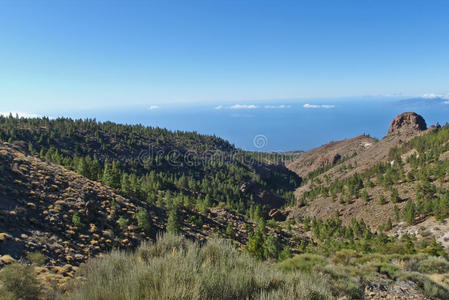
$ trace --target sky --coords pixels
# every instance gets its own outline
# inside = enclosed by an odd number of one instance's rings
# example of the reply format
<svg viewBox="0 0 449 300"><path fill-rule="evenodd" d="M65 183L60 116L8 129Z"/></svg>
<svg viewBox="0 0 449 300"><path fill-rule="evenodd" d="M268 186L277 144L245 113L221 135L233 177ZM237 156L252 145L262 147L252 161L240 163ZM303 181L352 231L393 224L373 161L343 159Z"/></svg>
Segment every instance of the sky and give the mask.
<svg viewBox="0 0 449 300"><path fill-rule="evenodd" d="M214 1L152 1L0 0L0 99L1 111L44 112L75 109L97 109L138 105L156 109L168 103L245 103L256 100L325 98L376 95L414 96L432 93L449 94L449 1L378 0L374 1L299 1Z"/></svg>

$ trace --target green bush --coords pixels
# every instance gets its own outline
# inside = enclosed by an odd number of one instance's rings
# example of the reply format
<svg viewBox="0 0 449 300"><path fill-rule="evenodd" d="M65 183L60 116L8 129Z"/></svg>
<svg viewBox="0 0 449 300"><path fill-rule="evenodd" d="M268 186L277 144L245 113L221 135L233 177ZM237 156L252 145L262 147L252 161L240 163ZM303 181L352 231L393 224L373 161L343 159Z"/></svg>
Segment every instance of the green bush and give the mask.
<svg viewBox="0 0 449 300"><path fill-rule="evenodd" d="M422 273L449 273L449 263L445 258L441 257L427 257L429 258L423 260L418 263L417 270Z"/></svg>
<svg viewBox="0 0 449 300"><path fill-rule="evenodd" d="M323 274L329 278L328 283L334 296L341 297L345 296L350 299L362 299L364 295L364 288L357 277L351 276L351 273L349 269L345 267L332 265L328 265L324 267L318 266L316 270Z"/></svg>
<svg viewBox="0 0 449 300"><path fill-rule="evenodd" d="M378 271L379 273L387 275L390 279L394 280L400 275L401 271L402 270L398 267L392 264L384 263L380 263L382 264L377 264Z"/></svg>
<svg viewBox="0 0 449 300"><path fill-rule="evenodd" d="M40 288L36 278L36 276L31 266L27 266L22 264L15 263L10 265L5 266L0 272L0 299L14 299L33 300L38 298L40 294Z"/></svg>
<svg viewBox="0 0 449 300"><path fill-rule="evenodd" d="M72 217L72 221L73 225L77 227L78 228L82 228L84 226L78 213L79 212L74 212L73 216Z"/></svg>
<svg viewBox="0 0 449 300"><path fill-rule="evenodd" d="M360 254L353 250L347 249L343 249L337 252L336 252L332 260L336 264L340 264L347 265L351 263L353 261L361 256Z"/></svg>
<svg viewBox="0 0 449 300"><path fill-rule="evenodd" d="M121 230L124 231L127 229L129 222L129 220L121 216L120 217L117 222Z"/></svg>
<svg viewBox="0 0 449 300"><path fill-rule="evenodd" d="M297 255L290 259L285 260L278 264L278 268L283 271L286 272L298 271L307 273L311 273L315 266L324 266L328 263L327 259L321 256L307 253L308 254L303 254Z"/></svg>
<svg viewBox="0 0 449 300"><path fill-rule="evenodd" d="M27 258L31 263L35 265L40 266L45 264L46 258L43 254L37 251L35 251L27 254Z"/></svg>
<svg viewBox="0 0 449 300"><path fill-rule="evenodd" d="M315 300L321 300L334 299L328 283L327 278L321 275L313 274L291 273L286 276L285 282L279 289L273 289L269 291L263 290L259 295L255 297L255 300L296 300L300 299Z"/></svg>
<svg viewBox="0 0 449 300"><path fill-rule="evenodd" d="M285 246L281 252L280 251L278 259L280 262L290 258L292 258L292 254L291 250L289 246Z"/></svg>

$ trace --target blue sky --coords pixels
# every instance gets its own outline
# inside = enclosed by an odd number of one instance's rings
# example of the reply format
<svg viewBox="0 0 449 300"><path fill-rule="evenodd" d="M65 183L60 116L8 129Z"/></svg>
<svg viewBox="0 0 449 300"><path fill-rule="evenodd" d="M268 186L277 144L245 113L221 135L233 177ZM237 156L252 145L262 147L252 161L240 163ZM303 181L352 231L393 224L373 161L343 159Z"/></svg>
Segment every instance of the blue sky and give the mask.
<svg viewBox="0 0 449 300"><path fill-rule="evenodd" d="M244 1L37 1L0 0L0 104L3 110L36 112L75 109L93 109L134 105L161 106L167 103L246 103L256 100L324 98L370 95L395 95L414 96L429 93L447 94L449 90L449 1L380 1Z"/></svg>

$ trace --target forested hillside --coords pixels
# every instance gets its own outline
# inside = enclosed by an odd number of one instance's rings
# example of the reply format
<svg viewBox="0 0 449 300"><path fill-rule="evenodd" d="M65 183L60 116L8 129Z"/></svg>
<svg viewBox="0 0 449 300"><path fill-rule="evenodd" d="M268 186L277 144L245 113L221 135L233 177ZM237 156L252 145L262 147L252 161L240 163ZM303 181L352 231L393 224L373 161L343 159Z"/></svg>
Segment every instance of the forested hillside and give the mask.
<svg viewBox="0 0 449 300"><path fill-rule="evenodd" d="M284 167L279 157L273 154L263 155L241 151L222 139L212 136L201 135L193 132L169 131L164 129L147 127L139 125L121 125L108 122L103 123L92 120L51 119L45 118L26 119L11 117L0 117L0 139L20 146L27 152L41 157L75 171L92 180L99 181L119 190L123 196L134 196L164 206L163 198L177 199L188 207L195 207L203 210L220 204L247 214L256 209L266 213L271 208L278 208L293 200L292 193L301 181L298 176Z"/></svg>

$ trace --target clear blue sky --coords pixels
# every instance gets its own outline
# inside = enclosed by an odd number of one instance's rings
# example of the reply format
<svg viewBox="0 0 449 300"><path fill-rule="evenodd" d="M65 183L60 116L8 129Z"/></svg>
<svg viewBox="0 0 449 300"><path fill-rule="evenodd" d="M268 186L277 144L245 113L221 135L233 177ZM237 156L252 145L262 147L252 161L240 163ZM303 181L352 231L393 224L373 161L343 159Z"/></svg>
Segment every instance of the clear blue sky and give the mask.
<svg viewBox="0 0 449 300"><path fill-rule="evenodd" d="M426 93L447 93L449 88L449 1L402 1L396 0L314 1L193 1L37 1L0 0L0 110L35 111L76 108L83 109L127 105L160 105L167 102L241 102L262 99L277 99L311 97L331 97L388 94L418 95Z"/></svg>

